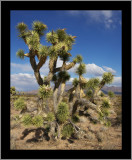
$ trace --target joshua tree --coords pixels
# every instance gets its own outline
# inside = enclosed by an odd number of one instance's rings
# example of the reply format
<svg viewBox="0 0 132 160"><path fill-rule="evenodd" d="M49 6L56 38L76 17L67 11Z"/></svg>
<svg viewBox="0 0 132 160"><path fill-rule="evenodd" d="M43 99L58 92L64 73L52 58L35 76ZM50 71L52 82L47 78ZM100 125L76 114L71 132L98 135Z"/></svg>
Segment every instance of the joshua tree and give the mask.
<svg viewBox="0 0 132 160"><path fill-rule="evenodd" d="M86 74L86 67L84 63L80 63L80 64L76 70L76 72L79 76L79 80L78 80L75 78L73 82L74 87L72 88L76 90L75 91L75 93L73 93L74 90L71 89L71 92L69 100L70 104L70 113L71 115L73 111L73 107L76 103L76 100L82 98L83 93L84 95L83 90L83 88L87 82L87 80L82 76L85 72ZM81 60L82 62L82 59Z"/></svg>
<svg viewBox="0 0 132 160"><path fill-rule="evenodd" d="M99 84L98 87L97 86L94 92L93 97L97 96L97 93L102 89L105 84L111 84L112 83L114 79L114 74L113 76L111 72L106 72L102 75L102 79Z"/></svg>
<svg viewBox="0 0 132 160"><path fill-rule="evenodd" d="M26 24L22 22L20 23L18 23L17 28L19 32L19 37L23 39L25 43L28 47L29 49L29 53L23 53L25 52L21 49L16 52L18 53L16 53L19 58L24 59L24 57L28 57L38 84L41 85L45 84L45 85L49 84L52 79L52 78L55 73L60 71L64 69L67 70L68 70L74 66L77 63L78 59L76 58L74 58L74 60L68 64L64 63L67 61L62 61L64 62L62 67L58 67L57 69L56 65L58 57L65 59L63 58L65 57L69 57L72 55L68 52L72 49L72 46L74 42L76 37L74 36L69 35L64 31L67 29L59 29L56 31L52 31L46 34L46 38L47 42L49 42L52 44L50 46L46 46L41 44L40 41L45 32L47 28L47 26L41 22L37 21L34 21L32 25L32 30L29 30ZM46 61L48 56L49 56L49 71L48 75L45 79L44 82L40 74L40 70L43 65L44 65ZM35 57L37 57L39 62L38 61L38 65L36 62Z"/></svg>

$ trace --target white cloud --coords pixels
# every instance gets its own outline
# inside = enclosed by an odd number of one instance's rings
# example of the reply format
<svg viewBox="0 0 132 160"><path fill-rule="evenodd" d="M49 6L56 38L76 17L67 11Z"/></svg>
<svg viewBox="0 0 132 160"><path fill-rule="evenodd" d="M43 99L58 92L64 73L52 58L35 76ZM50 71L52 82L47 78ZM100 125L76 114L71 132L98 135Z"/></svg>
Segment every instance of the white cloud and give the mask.
<svg viewBox="0 0 132 160"><path fill-rule="evenodd" d="M109 67L103 66L104 69L108 72L110 72L114 74L115 73L117 72L113 69Z"/></svg>
<svg viewBox="0 0 132 160"><path fill-rule="evenodd" d="M68 11L69 14L74 16L81 15L85 17L88 22L93 22L100 23L104 24L105 28L110 29L110 28L114 28L115 27L116 19L114 19L115 14L114 13L112 10L90 10L86 11Z"/></svg>
<svg viewBox="0 0 132 160"><path fill-rule="evenodd" d="M102 75L105 71L104 72L103 68L100 67L93 63L91 64L86 64L86 75L91 75L98 76ZM74 73L79 65L78 63L76 66L69 70L70 73Z"/></svg>
<svg viewBox="0 0 132 160"><path fill-rule="evenodd" d="M12 74L11 77L11 86L15 86L17 90L21 91L28 90L33 90L38 88L38 85L34 76L35 75L24 73L20 73L16 74Z"/></svg>
<svg viewBox="0 0 132 160"><path fill-rule="evenodd" d="M21 71L28 72L32 71L31 65L29 64L21 64L11 63L11 70L13 71L17 70Z"/></svg>

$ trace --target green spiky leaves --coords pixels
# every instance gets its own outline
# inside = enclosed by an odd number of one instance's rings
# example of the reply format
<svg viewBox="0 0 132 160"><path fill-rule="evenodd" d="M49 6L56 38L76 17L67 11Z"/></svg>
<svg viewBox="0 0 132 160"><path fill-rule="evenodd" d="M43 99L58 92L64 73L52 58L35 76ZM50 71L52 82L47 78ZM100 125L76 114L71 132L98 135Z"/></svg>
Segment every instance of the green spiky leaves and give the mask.
<svg viewBox="0 0 132 160"><path fill-rule="evenodd" d="M44 57L47 56L48 56L49 52L49 48L47 46L41 45L40 44L39 51L40 56Z"/></svg>
<svg viewBox="0 0 132 160"><path fill-rule="evenodd" d="M62 102L61 102L58 107L57 114L56 113L57 119L59 122L59 123L63 123L66 122L66 121L69 117L69 112L68 105L66 103Z"/></svg>
<svg viewBox="0 0 132 160"><path fill-rule="evenodd" d="M83 60L82 56L80 55L78 55L72 60L76 63L81 63Z"/></svg>
<svg viewBox="0 0 132 160"><path fill-rule="evenodd" d="M107 84L111 84L112 83L114 79L114 74L113 76L111 72L105 72L102 77L103 78L102 81L103 82Z"/></svg>
<svg viewBox="0 0 132 160"><path fill-rule="evenodd" d="M76 73L80 76L84 74L85 72L86 74L86 65L83 63L81 63L78 67L76 71Z"/></svg>
<svg viewBox="0 0 132 160"><path fill-rule="evenodd" d="M67 35L66 34L65 29L58 29L56 32L58 36L58 40L60 41L64 41L65 40Z"/></svg>
<svg viewBox="0 0 132 160"><path fill-rule="evenodd" d="M69 76L68 72L64 71L62 71L58 73L58 78L62 80L64 82L68 81L70 78L70 74Z"/></svg>
<svg viewBox="0 0 132 160"><path fill-rule="evenodd" d="M18 23L17 27L16 25L17 30L21 33L26 31L27 29L27 25L23 22L19 23Z"/></svg>
<svg viewBox="0 0 132 160"><path fill-rule="evenodd" d="M16 52L16 56L21 59L24 59L24 50L20 49Z"/></svg>
<svg viewBox="0 0 132 160"><path fill-rule="evenodd" d="M41 85L43 86L40 86L38 93L39 96L44 99L45 98L47 98L51 96L53 92L51 87L47 85L48 86L44 85Z"/></svg>
<svg viewBox="0 0 132 160"><path fill-rule="evenodd" d="M32 25L33 30L37 32L39 35L40 36L44 35L44 32L47 28L47 26L41 22L39 21L34 21Z"/></svg>
<svg viewBox="0 0 132 160"><path fill-rule="evenodd" d="M30 32L33 33L31 35L26 38L27 43L30 49L35 50L33 51L38 50L39 50L40 43L40 39L38 33L35 31Z"/></svg>
<svg viewBox="0 0 132 160"><path fill-rule="evenodd" d="M77 87L77 86L79 82L80 81L76 78L75 77L72 83L73 86L76 87Z"/></svg>
<svg viewBox="0 0 132 160"><path fill-rule="evenodd" d="M86 83L88 84L86 85L88 89L94 89L98 87L100 82L99 78L93 78L89 79L90 80Z"/></svg>
<svg viewBox="0 0 132 160"><path fill-rule="evenodd" d="M54 45L58 42L58 35L53 31L51 32L50 32L46 34L46 38L47 42L49 42Z"/></svg>

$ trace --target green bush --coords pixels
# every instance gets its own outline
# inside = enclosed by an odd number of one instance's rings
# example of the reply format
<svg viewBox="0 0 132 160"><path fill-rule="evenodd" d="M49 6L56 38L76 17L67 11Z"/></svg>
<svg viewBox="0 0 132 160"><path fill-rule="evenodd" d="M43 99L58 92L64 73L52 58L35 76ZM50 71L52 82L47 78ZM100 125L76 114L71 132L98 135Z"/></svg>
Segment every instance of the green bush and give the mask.
<svg viewBox="0 0 132 160"><path fill-rule="evenodd" d="M109 91L108 94L110 98L113 98L114 97L114 93L111 91Z"/></svg>
<svg viewBox="0 0 132 160"><path fill-rule="evenodd" d="M104 116L107 116L105 117L109 116L109 112L108 109L104 108L102 110Z"/></svg>
<svg viewBox="0 0 132 160"><path fill-rule="evenodd" d="M69 115L69 111L68 106L65 102L61 102L58 107L57 114L56 113L57 117L57 118L59 122L59 123L63 123L68 119Z"/></svg>
<svg viewBox="0 0 132 160"><path fill-rule="evenodd" d="M23 116L22 119L22 123L26 126L32 125L32 118L30 114L27 114Z"/></svg>
<svg viewBox="0 0 132 160"><path fill-rule="evenodd" d="M14 102L14 106L16 110L21 110L26 108L26 105L23 98L19 97L21 98L19 98Z"/></svg>
<svg viewBox="0 0 132 160"><path fill-rule="evenodd" d="M43 126L43 121L44 121L42 116L38 115L37 114L34 118L33 116L32 123L32 124L36 126L36 127L40 127Z"/></svg>
<svg viewBox="0 0 132 160"><path fill-rule="evenodd" d="M108 100L106 99L104 99L102 103L102 107L105 108L110 108L110 105Z"/></svg>
<svg viewBox="0 0 132 160"><path fill-rule="evenodd" d="M68 137L72 137L71 136L74 132L73 126L71 124L67 124L63 126L62 132L62 136L66 138Z"/></svg>
<svg viewBox="0 0 132 160"><path fill-rule="evenodd" d="M50 122L54 121L55 120L55 116L54 113L50 112L50 114L49 112L46 118L47 121Z"/></svg>

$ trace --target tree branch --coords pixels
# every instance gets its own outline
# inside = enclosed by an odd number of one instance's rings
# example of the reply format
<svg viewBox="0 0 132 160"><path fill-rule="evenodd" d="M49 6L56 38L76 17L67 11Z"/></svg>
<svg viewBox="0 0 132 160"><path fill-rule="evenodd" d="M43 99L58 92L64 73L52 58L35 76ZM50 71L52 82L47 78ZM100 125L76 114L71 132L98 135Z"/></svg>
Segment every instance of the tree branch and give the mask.
<svg viewBox="0 0 132 160"><path fill-rule="evenodd" d="M45 57L41 57L39 62L37 66L37 70L39 70L43 65L46 61L47 57L46 55Z"/></svg>
<svg viewBox="0 0 132 160"><path fill-rule="evenodd" d="M68 70L75 66L76 62L72 62L64 67L66 68L64 69Z"/></svg>

